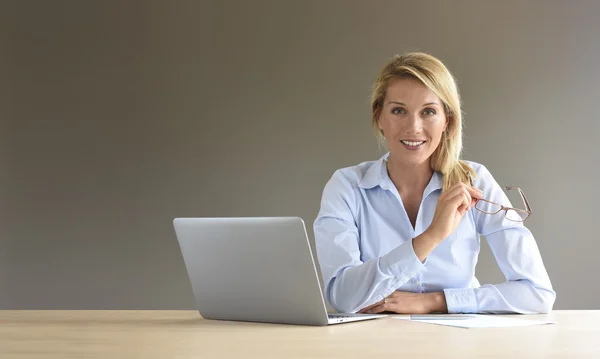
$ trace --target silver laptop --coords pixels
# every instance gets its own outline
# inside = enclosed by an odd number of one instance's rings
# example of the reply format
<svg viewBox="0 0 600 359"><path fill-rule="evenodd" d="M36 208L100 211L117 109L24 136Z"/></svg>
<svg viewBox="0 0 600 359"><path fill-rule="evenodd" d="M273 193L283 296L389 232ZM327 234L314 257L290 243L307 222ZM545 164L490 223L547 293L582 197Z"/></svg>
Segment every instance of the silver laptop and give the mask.
<svg viewBox="0 0 600 359"><path fill-rule="evenodd" d="M296 217L265 217L247 218L175 218L173 224L200 315L206 319L306 325L325 325L379 318L386 315L352 314L328 314L303 219Z"/></svg>

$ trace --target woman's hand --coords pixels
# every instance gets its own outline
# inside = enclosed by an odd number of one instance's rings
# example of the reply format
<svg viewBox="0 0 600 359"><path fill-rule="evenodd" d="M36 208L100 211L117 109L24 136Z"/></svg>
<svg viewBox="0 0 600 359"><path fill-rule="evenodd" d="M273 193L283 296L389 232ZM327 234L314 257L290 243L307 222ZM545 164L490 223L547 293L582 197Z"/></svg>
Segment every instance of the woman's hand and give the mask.
<svg viewBox="0 0 600 359"><path fill-rule="evenodd" d="M373 314L385 312L391 312L403 314L427 314L436 312L445 313L447 312L447 305L445 300L445 296L443 292L424 293L417 293L396 291L382 301L362 309L357 313L366 313Z"/></svg>
<svg viewBox="0 0 600 359"><path fill-rule="evenodd" d="M447 189L439 198L432 222L427 231L436 236L440 241L449 236L456 228L466 212L474 206L478 199L482 199L482 192L474 187L462 183L458 183Z"/></svg>

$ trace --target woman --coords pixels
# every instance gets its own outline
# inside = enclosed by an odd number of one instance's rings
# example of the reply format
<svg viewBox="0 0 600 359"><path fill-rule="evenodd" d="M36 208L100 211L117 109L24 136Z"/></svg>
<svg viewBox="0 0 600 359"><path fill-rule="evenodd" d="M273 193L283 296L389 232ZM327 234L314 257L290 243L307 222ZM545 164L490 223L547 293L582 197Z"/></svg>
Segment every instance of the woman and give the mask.
<svg viewBox="0 0 600 359"><path fill-rule="evenodd" d="M515 206L523 210L507 210L499 206L512 207L502 189L484 165L459 159L462 148L462 123L459 94L453 76L437 58L423 53L408 53L394 58L381 70L372 94L372 125L389 152L380 159L337 170L325 186L318 215L314 223L316 247L325 286L325 295L330 305L339 312L384 313L547 313L553 308L555 295L534 238L523 222L529 212L525 197L521 192L524 203ZM480 286L474 274L480 247L480 234L485 236L506 278L505 283Z"/></svg>

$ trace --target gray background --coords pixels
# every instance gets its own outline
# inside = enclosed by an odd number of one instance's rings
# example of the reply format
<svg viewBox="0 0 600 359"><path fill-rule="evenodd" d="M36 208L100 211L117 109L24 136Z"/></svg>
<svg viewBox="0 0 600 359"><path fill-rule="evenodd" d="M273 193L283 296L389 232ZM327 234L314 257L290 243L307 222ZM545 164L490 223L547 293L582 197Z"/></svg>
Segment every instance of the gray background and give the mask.
<svg viewBox="0 0 600 359"><path fill-rule="evenodd" d="M370 129L369 90L380 68L394 54L414 50L427 51L443 60L459 80L465 115L465 158L485 163L500 183L522 186L535 212L527 223L535 235L558 296L554 309L600 309L596 232L599 172L597 164L599 151L598 84L600 80L600 2L586 1L322 1L1 1L0 22L0 146L0 309L192 309L194 302L171 222L175 216L301 216L306 222L312 242L312 222L317 214L322 188L336 168L378 158L382 154ZM486 245L482 252L477 275L482 283L497 283L504 279Z"/></svg>

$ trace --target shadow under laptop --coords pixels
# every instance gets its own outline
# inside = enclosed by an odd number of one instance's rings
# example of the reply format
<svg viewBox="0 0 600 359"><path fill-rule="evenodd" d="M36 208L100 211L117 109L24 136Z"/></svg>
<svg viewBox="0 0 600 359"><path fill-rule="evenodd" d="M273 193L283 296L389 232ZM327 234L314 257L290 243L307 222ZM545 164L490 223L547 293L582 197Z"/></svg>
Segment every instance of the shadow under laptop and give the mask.
<svg viewBox="0 0 600 359"><path fill-rule="evenodd" d="M166 321L156 324L170 326L177 326L181 328L192 328L196 329L207 328L211 330L219 329L225 329L229 331L246 331L252 328L256 334L256 329L260 329L260 332L269 331L267 332L284 330L293 331L325 331L332 333L347 332L357 330L363 331L370 326L375 324L378 320L386 320L386 317L363 321L349 322L342 324L319 326L296 324L260 322L218 320L199 318L184 319L180 320Z"/></svg>

